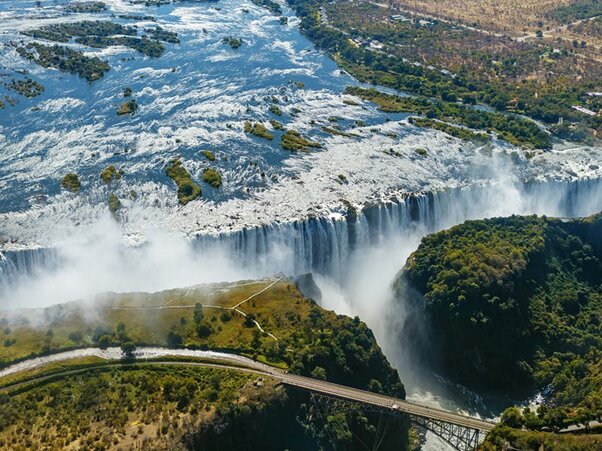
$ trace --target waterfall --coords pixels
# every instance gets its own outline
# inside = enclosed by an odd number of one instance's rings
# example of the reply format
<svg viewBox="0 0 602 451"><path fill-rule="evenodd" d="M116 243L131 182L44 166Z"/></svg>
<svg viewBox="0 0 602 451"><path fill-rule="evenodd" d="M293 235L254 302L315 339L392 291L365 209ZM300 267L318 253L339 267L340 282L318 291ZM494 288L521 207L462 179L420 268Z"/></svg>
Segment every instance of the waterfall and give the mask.
<svg viewBox="0 0 602 451"><path fill-rule="evenodd" d="M452 189L433 193L409 195L366 207L358 212L351 209L344 215L329 217L315 217L288 223L278 223L217 235L200 235L189 242L193 254L203 257L218 250L229 257L236 266L253 269L253 273L259 275L279 273L294 275L311 272L326 276L342 284L349 275L348 266L353 255L395 239L400 240L419 237L454 225L470 219L517 214L545 214L551 216L571 217L588 215L602 210L602 179L594 179L571 182L545 182L516 185L498 184L462 189ZM36 275L39 271L60 269L66 259L61 249L39 248L0 252L0 285L6 289L24 277ZM136 252L136 249L124 249L123 252ZM83 266L88 262L77 262Z"/></svg>

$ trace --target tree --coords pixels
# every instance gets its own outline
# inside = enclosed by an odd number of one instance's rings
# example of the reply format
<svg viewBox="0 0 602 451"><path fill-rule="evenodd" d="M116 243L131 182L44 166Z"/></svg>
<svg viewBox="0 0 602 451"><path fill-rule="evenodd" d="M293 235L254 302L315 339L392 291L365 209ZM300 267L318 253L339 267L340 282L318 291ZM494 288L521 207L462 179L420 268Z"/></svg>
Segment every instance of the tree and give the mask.
<svg viewBox="0 0 602 451"><path fill-rule="evenodd" d="M312 370L311 375L314 379L325 380L327 379L326 370L319 366L317 366Z"/></svg>
<svg viewBox="0 0 602 451"><path fill-rule="evenodd" d="M183 339L181 335L176 332L172 331L171 330L168 334L167 339L167 343L168 347L178 347L182 345L183 341Z"/></svg>
<svg viewBox="0 0 602 451"><path fill-rule="evenodd" d="M194 320L197 324L201 322L203 319L203 308L201 304L200 303L196 303L194 309Z"/></svg>
<svg viewBox="0 0 602 451"><path fill-rule="evenodd" d="M104 350L108 348L111 345L112 341L110 336L106 335L102 335L98 340L98 345L100 349Z"/></svg>
<svg viewBox="0 0 602 451"><path fill-rule="evenodd" d="M68 338L72 341L77 343L81 341L83 338L83 337L82 333L78 331L74 331L74 332L69 333Z"/></svg>
<svg viewBox="0 0 602 451"><path fill-rule="evenodd" d="M213 331L211 327L208 323L204 322L198 326L197 331L199 338L206 338L210 336Z"/></svg>
<svg viewBox="0 0 602 451"><path fill-rule="evenodd" d="M507 426L514 428L521 428L524 424L524 419L520 410L518 407L510 407L503 412L501 416L501 423Z"/></svg>
<svg viewBox="0 0 602 451"><path fill-rule="evenodd" d="M134 342L129 341L124 343L121 346L121 350L124 356L129 359L134 358L134 353L136 350L136 346Z"/></svg>
<svg viewBox="0 0 602 451"><path fill-rule="evenodd" d="M250 313L245 317L244 326L249 327L253 327L255 324L255 315L254 315Z"/></svg>
<svg viewBox="0 0 602 451"><path fill-rule="evenodd" d="M369 380L368 389L369 390L376 393L383 393L383 387L379 380L373 379Z"/></svg>

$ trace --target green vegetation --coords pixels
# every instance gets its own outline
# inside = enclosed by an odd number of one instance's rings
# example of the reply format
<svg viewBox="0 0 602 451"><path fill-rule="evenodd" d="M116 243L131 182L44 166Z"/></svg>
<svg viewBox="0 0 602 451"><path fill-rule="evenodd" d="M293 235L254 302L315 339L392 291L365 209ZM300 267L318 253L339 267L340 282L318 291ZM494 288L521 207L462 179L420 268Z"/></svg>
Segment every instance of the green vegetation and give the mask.
<svg viewBox="0 0 602 451"><path fill-rule="evenodd" d="M432 119L449 120L472 129L494 131L503 139L513 144L529 148L546 149L551 147L551 141L547 133L539 128L534 122L516 117L512 121L508 121L507 116L500 113L494 113L479 111L469 106L430 100L426 98L404 97L383 93L375 89L366 89L358 87L348 87L345 92L376 103L382 111L391 113L398 112L416 113L426 115L427 119L413 118L413 122L431 126L454 136L458 135L473 140L485 139L485 135L438 122Z"/></svg>
<svg viewBox="0 0 602 451"><path fill-rule="evenodd" d="M134 27L130 27L107 21L83 21L79 22L55 24L32 30L22 32L35 38L63 42L68 42L75 37L75 42L95 48L105 48L111 46L121 45L129 47L151 57L160 57L166 48L161 42L180 43L176 33L166 31L159 26L145 30L150 36L137 37L138 30Z"/></svg>
<svg viewBox="0 0 602 451"><path fill-rule="evenodd" d="M139 362L117 365L86 358L29 371L0 381L0 387L48 374L54 377L9 390L10 396L0 394L0 446L37 448L40 442L49 447L151 447L155 449L173 449L181 444L188 448L212 450L231 449L323 449L334 444L339 449L360 449L363 443L374 442L378 424L385 429L381 449L404 449L407 445L407 420L402 417L385 418L349 405L316 406L306 392L287 389L269 378L234 371ZM93 322L86 322L89 305L81 302L72 303L0 317L2 325L17 342L2 358L6 362L36 353L53 352L71 347L120 345L126 352L133 352L135 346L151 344L234 351L297 372L402 397L405 393L396 371L392 369L380 350L370 330L358 319L337 315L302 297L290 282L247 281L239 284L222 284L148 294L103 295L94 302L98 313ZM231 307L236 306L278 339L260 333L258 327L245 325L246 319ZM80 368L78 373L60 377L57 372ZM30 325L27 318L41 317L43 324ZM167 303L179 309L159 309Z"/></svg>
<svg viewBox="0 0 602 451"><path fill-rule="evenodd" d="M166 173L176 184L178 188L177 194L180 205L184 205L202 195L201 187L193 181L188 172L182 165L180 159L175 159L166 167Z"/></svg>
<svg viewBox="0 0 602 451"><path fill-rule="evenodd" d="M232 403L237 404L238 392L251 398L250 405L269 399L268 390L273 389L273 382L264 389L258 389L251 383L259 377L240 373L203 368L139 365L131 365L123 368L99 368L35 387L29 391L11 396L0 395L0 446L15 449L39 449L45 447L64 449L70 445L79 449L106 449L120 445L130 448L135 443L156 449L170 449L187 434L194 432L193 427L213 419L215 408L225 409Z"/></svg>
<svg viewBox="0 0 602 451"><path fill-rule="evenodd" d="M151 21L156 22L156 18L155 17L150 15L132 14L122 14L117 16L118 17L122 19L128 20L145 21Z"/></svg>
<svg viewBox="0 0 602 451"><path fill-rule="evenodd" d="M233 49L238 49L243 43L243 42L242 38L232 37L226 37L222 39L223 44L227 44Z"/></svg>
<svg viewBox="0 0 602 451"><path fill-rule="evenodd" d="M206 168L203 173L203 178L204 182L208 184L214 188L220 188L222 184L222 176L219 171L212 168Z"/></svg>
<svg viewBox="0 0 602 451"><path fill-rule="evenodd" d="M130 341L139 346L146 345L166 346L169 340L185 347L234 351L308 376L318 366L325 370L328 379L366 388L371 379L378 379L388 393L404 394L396 372L387 362L369 329L358 318L354 319L323 310L312 301L306 300L292 284L283 280L263 291L272 281L250 281L242 284L221 284L190 289L180 289L150 294L101 295L95 302L98 314L93 323L85 320L89 305L81 302L57 305L36 312L45 321L41 326L29 322L32 312L13 315L0 313L0 323L4 329L4 337L16 340L15 344L0 352L0 366L28 357L75 347L98 346L117 346ZM231 308L256 293L252 299L237 308L255 319L265 331L277 338L262 333L252 322L250 327L245 325L246 318ZM160 309L167 303L180 309Z"/></svg>
<svg viewBox="0 0 602 451"><path fill-rule="evenodd" d="M357 137L357 135L356 135L339 130L341 129L330 127L325 127L325 126L321 128L322 131L329 134L347 137Z"/></svg>
<svg viewBox="0 0 602 451"><path fill-rule="evenodd" d="M275 15L279 16L282 14L282 10L280 5L276 2L272 0L251 0L253 4L267 9Z"/></svg>
<svg viewBox="0 0 602 451"><path fill-rule="evenodd" d="M68 173L62 178L61 182L61 186L65 189L72 192L79 192L81 185L78 175L74 173Z"/></svg>
<svg viewBox="0 0 602 451"><path fill-rule="evenodd" d="M602 333L602 248L599 238L602 233L602 214L586 219L567 222L554 219L534 217L514 217L468 222L425 238L417 250L408 260L407 269L397 283L398 290L408 286L422 295L410 297L413 301L425 307L429 324L437 333L431 335L435 352L448 374L471 386L485 385L499 389L511 388L521 392L547 388L547 401L534 413L509 411L504 419L511 425L524 424L530 428L559 427L587 419L600 419L602 415Z"/></svg>
<svg viewBox="0 0 602 451"><path fill-rule="evenodd" d="M571 46L556 42L516 42L503 37L487 35L440 21L433 21L427 27L413 21L403 22L389 20L389 9L371 3L331 2L324 0L287 0L301 19L301 29L317 46L327 51L345 69L360 81L385 86L442 102L447 107L454 107L457 101L467 104L484 103L502 114L495 118L498 127L531 147L549 148L549 139L527 133L523 122L516 128L517 116L508 113L517 113L553 126L562 118L573 126L581 126L588 131L589 136L599 135L602 128L602 116L588 116L572 109L577 104L595 111L601 110L600 100L588 97L587 92L597 90L602 73L602 66L599 62L574 52ZM457 122L461 125L476 128L463 122Z"/></svg>
<svg viewBox="0 0 602 451"><path fill-rule="evenodd" d="M331 445L341 449L357 449L362 443L374 441L376 428L379 423L387 433L376 437L383 440L380 449L389 450L404 449L407 441L407 424L403 418L379 418L378 414L366 412L354 407L334 405L317 407L306 393L279 386L274 380L257 375L221 369L140 363L123 365L91 364L76 361L61 365L67 369L84 368L65 379L53 379L0 397L0 446L12 449L71 448L86 449L129 448L142 449L202 449L212 451L227 449L325 449Z"/></svg>
<svg viewBox="0 0 602 451"><path fill-rule="evenodd" d="M201 150L201 154L207 158L207 160L211 161L215 161L216 159L215 155L212 151L206 150L202 151Z"/></svg>
<svg viewBox="0 0 602 451"><path fill-rule="evenodd" d="M284 131L285 131L285 127L279 122L275 120L271 119L269 122L275 130Z"/></svg>
<svg viewBox="0 0 602 451"><path fill-rule="evenodd" d="M111 213L115 215L121 208L121 203L119 199L114 193L110 193L108 199L108 204L109 210Z"/></svg>
<svg viewBox="0 0 602 451"><path fill-rule="evenodd" d="M122 103L117 111L117 115L121 115L132 114L138 109L138 105L135 99L131 99L127 101Z"/></svg>
<svg viewBox="0 0 602 451"><path fill-rule="evenodd" d="M158 26L153 27L155 28L145 29L145 32L149 33L152 38L158 41L168 42L169 43L176 44L180 43L177 33L168 31Z"/></svg>
<svg viewBox="0 0 602 451"><path fill-rule="evenodd" d="M490 140L488 134L475 132L469 129L455 126L444 122L426 118L410 117L408 122L418 127L436 129L457 138L469 141L480 142L486 142Z"/></svg>
<svg viewBox="0 0 602 451"><path fill-rule="evenodd" d="M123 170L119 169L119 170L113 165L109 165L100 173L100 177L106 184L110 184L114 180L120 180L123 175Z"/></svg>
<svg viewBox="0 0 602 451"><path fill-rule="evenodd" d="M555 434L543 432L526 431L502 426L498 426L488 434L485 441L480 448L484 451L495 451L510 448L522 450L537 450L542 449L546 450L589 451L599 449L602 443L602 435L599 434L595 435L586 434L582 435L572 434Z"/></svg>
<svg viewBox="0 0 602 451"><path fill-rule="evenodd" d="M69 12L84 13L90 13L106 11L107 7L105 3L98 1L93 2L74 2L70 4L64 9Z"/></svg>
<svg viewBox="0 0 602 451"><path fill-rule="evenodd" d="M319 148L322 146L319 143L307 140L306 138L302 137L300 133L294 130L287 130L281 137L281 144L284 149L292 151L306 151L310 148Z"/></svg>
<svg viewBox="0 0 602 451"><path fill-rule="evenodd" d="M269 111L273 114L280 116L283 114L282 111L277 105L273 104L271 106L270 104Z"/></svg>
<svg viewBox="0 0 602 451"><path fill-rule="evenodd" d="M262 123L258 122L253 123L246 121L244 125L244 129L245 133L249 133L254 135L266 139L271 140L275 137L267 129Z"/></svg>
<svg viewBox="0 0 602 451"><path fill-rule="evenodd" d="M559 7L549 12L548 17L564 24L569 23L602 15L602 3L598 0L580 0L568 5Z"/></svg>
<svg viewBox="0 0 602 451"><path fill-rule="evenodd" d="M38 43L32 42L23 47L17 47L17 51L21 57L28 59L44 67L50 67L58 69L63 72L69 72L77 75L91 82L100 79L110 68L108 63L96 57L87 57L81 52L57 45L51 46L46 46Z"/></svg>
<svg viewBox="0 0 602 451"><path fill-rule="evenodd" d="M113 35L121 35L136 36L137 32L136 28L106 21L81 21L83 22L64 23L49 25L36 29L23 31L23 34L30 36L37 39L42 39L66 43L70 41L73 37L83 38L90 37L107 37Z"/></svg>
<svg viewBox="0 0 602 451"><path fill-rule="evenodd" d="M32 98L37 96L43 93L45 89L43 85L36 81L30 78L23 79L14 79L9 83L4 83L4 86L8 89L18 93L23 96L28 98Z"/></svg>

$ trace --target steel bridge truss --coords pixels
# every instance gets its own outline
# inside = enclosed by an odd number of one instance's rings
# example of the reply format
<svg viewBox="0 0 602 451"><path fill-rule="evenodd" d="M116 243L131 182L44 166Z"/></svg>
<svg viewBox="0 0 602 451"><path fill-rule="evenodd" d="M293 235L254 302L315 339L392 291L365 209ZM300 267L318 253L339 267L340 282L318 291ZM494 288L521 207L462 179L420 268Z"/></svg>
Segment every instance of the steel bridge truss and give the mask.
<svg viewBox="0 0 602 451"><path fill-rule="evenodd" d="M476 450L486 434L479 430L457 425L443 421L409 414L395 409L389 409L347 400L324 394L311 393L310 395L312 402L325 408L344 410L344 405L353 405L358 407L365 411L385 414L391 416L405 416L409 417L411 422L417 426L433 433L457 450L462 451L471 451Z"/></svg>

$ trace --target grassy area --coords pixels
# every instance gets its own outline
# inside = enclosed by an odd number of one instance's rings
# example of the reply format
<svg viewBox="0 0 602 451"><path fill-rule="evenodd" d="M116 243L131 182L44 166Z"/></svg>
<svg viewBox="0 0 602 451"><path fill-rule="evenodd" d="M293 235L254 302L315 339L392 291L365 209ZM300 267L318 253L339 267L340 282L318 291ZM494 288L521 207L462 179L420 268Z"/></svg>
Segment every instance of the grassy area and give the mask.
<svg viewBox="0 0 602 451"><path fill-rule="evenodd" d="M569 4L575 0L548 0L544 1L536 0L507 0L502 3L492 0L467 1L459 0L405 0L404 5L414 10L432 14L439 17L459 20L463 23L474 25L496 31L503 32L513 35L521 35L527 30L539 29L546 24L550 13ZM551 25L548 21L547 25Z"/></svg>
<svg viewBox="0 0 602 451"><path fill-rule="evenodd" d="M262 123L258 122L253 123L246 121L244 125L244 129L245 133L249 133L256 136L269 140L273 140L274 136L267 129Z"/></svg>
<svg viewBox="0 0 602 451"><path fill-rule="evenodd" d="M255 5L260 6L268 10L273 14L279 16L282 14L282 9L279 3L276 2L272 0L251 0Z"/></svg>
<svg viewBox="0 0 602 451"><path fill-rule="evenodd" d="M215 161L216 159L214 152L207 150L203 150L205 151L201 151L201 153L207 160L211 161Z"/></svg>
<svg viewBox="0 0 602 451"><path fill-rule="evenodd" d="M88 13L101 12L107 9L106 3L98 1L89 2L81 1L70 3L70 4L66 6L65 10L69 12L82 13Z"/></svg>
<svg viewBox="0 0 602 451"><path fill-rule="evenodd" d="M69 48L56 45L52 46L43 45L35 42L31 42L24 46L16 48L21 57L28 59L44 67L55 68L63 72L68 72L76 74L90 82L100 79L110 68L108 63L96 57L91 57L85 56L83 52L73 50Z"/></svg>
<svg viewBox="0 0 602 451"><path fill-rule="evenodd" d="M24 31L23 33L35 38L67 43L74 38L76 43L96 48L106 48L110 46L123 45L138 51L148 56L155 57L160 57L166 48L160 41L172 43L179 43L179 39L176 33L169 32L157 26L144 30L147 34L139 37L137 28L107 21L83 21L81 22L65 23L48 25L42 28Z"/></svg>
<svg viewBox="0 0 602 451"><path fill-rule="evenodd" d="M175 159L166 167L166 173L176 184L178 189L177 192L178 200L181 205L184 205L202 195L202 191L199 185L194 182L187 170L183 167L181 162L179 159Z"/></svg>
<svg viewBox="0 0 602 451"><path fill-rule="evenodd" d="M281 144L284 149L292 151L306 151L310 148L320 148L321 144L307 139L303 137L300 133L294 130L287 130L281 137Z"/></svg>
<svg viewBox="0 0 602 451"><path fill-rule="evenodd" d="M87 367L104 365L111 363L106 360L95 356L90 356L71 359L58 362L51 362L41 367L31 369L22 371L5 376L0 379L0 390L6 389L15 384L29 381L41 377L49 376L61 372L89 368Z"/></svg>
<svg viewBox="0 0 602 451"><path fill-rule="evenodd" d="M206 168L203 173L203 178L204 182L208 184L214 188L220 188L222 184L222 177L221 173L217 170L212 168Z"/></svg>
<svg viewBox="0 0 602 451"><path fill-rule="evenodd" d="M14 79L9 82L11 83L5 83L4 86L8 89L13 91L23 96L28 98L32 98L42 94L45 89L43 85L36 81L28 77L24 79Z"/></svg>
<svg viewBox="0 0 602 451"><path fill-rule="evenodd" d="M122 116L120 115L132 114L139 108L135 99L132 99L122 103L117 111L117 115Z"/></svg>
<svg viewBox="0 0 602 451"><path fill-rule="evenodd" d="M485 441L479 449L483 451L493 451L509 448L523 450L538 450L542 449L546 450L569 451L590 451L602 448L602 434L586 434L582 435L574 434L555 434L543 432L527 431L505 427L498 427L489 433Z"/></svg>
<svg viewBox="0 0 602 451"><path fill-rule="evenodd" d="M435 129L443 132L460 139L477 142L487 142L490 138L487 134L473 131L469 129L456 126L443 122L425 118L410 117L409 122L418 127Z"/></svg>
<svg viewBox="0 0 602 451"><path fill-rule="evenodd" d="M497 133L499 137L515 145L527 148L546 149L551 147L551 141L548 135L533 122L516 117L512 122L508 122L507 117L500 113L479 111L471 107L447 102L438 101L426 98L406 97L384 93L375 89L368 89L357 87L348 87L345 92L377 104L380 110L389 113L411 113L424 115L426 118L412 118L414 124L434 128L464 139L475 140L487 140L487 135L441 122L447 120L472 129L489 131Z"/></svg>
<svg viewBox="0 0 602 451"><path fill-rule="evenodd" d="M24 393L2 398L0 405L0 447L14 449L39 449L43 447L58 449L106 449L110 447L172 449L181 440L181 436L215 417L216 410L240 404L250 405L269 401L276 391L273 380L262 378L260 387L256 382L259 376L231 371L202 368L133 365L126 368L117 369L108 367L70 376L64 380L47 382Z"/></svg>
<svg viewBox="0 0 602 451"><path fill-rule="evenodd" d="M369 381L363 361L376 356L383 361L383 373L376 377L384 387L403 392L403 388L396 387L396 375L389 367L369 331L363 323L321 309L312 301L305 299L290 282L269 280L204 286L153 293L109 294L98 297L93 304L78 302L54 306L46 309L23 312L10 316L4 312L0 317L0 338L9 345L0 347L0 362L5 365L27 357L76 347L117 345L131 340L141 345L152 345L229 350L282 367L290 367L303 374L309 374L318 366L324 369L329 377L354 384L367 386ZM353 377L338 372L330 353L349 354L348 367L357 369ZM253 321L257 321L266 333L262 332ZM354 339L362 344L352 346ZM347 335L351 330L353 337Z"/></svg>
<svg viewBox="0 0 602 451"><path fill-rule="evenodd" d="M114 193L110 193L108 199L108 203L109 211L114 215L120 210L122 206L121 202L118 197Z"/></svg>
<svg viewBox="0 0 602 451"><path fill-rule="evenodd" d="M100 177L105 184L110 184L114 180L120 180L123 175L123 170L119 169L119 170L113 165L109 165L100 173Z"/></svg>
<svg viewBox="0 0 602 451"><path fill-rule="evenodd" d="M61 182L61 186L65 189L72 192L78 192L81 187L81 183L77 174L73 173L68 173L62 178Z"/></svg>
<svg viewBox="0 0 602 451"><path fill-rule="evenodd" d="M275 343L273 339L260 333L256 326L245 324L245 317L230 308L268 286L268 282L250 282L238 285L222 285L186 290L173 290L151 294L106 295L98 299L94 305L75 303L62 305L47 309L45 314L38 310L35 316L47 315L50 319L41 327L27 319L33 315L22 316L9 320L4 316L5 331L0 331L0 340L14 340L13 345L0 347L0 361L5 363L34 354L82 346L96 346L102 336L110 336L110 344L120 344L126 336L140 344L168 346L170 333L175 334L181 339L175 339L183 346L217 349L235 349L256 357L262 355L266 358ZM291 337L295 329L294 325L302 318L308 317L311 306L289 283L281 282L242 306L240 310L255 317L265 330L284 340ZM209 328L207 336L199 336L199 328ZM88 315L100 315L93 323L87 320ZM195 312L195 304L203 305L200 314ZM124 326L124 333L116 331L119 324ZM159 309L163 305L171 308Z"/></svg>

